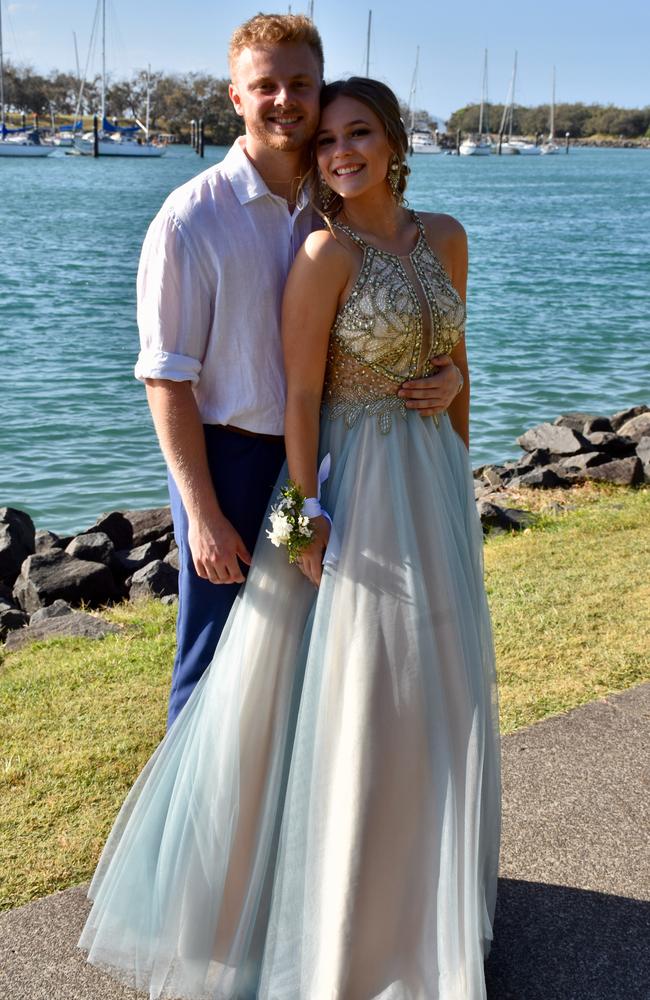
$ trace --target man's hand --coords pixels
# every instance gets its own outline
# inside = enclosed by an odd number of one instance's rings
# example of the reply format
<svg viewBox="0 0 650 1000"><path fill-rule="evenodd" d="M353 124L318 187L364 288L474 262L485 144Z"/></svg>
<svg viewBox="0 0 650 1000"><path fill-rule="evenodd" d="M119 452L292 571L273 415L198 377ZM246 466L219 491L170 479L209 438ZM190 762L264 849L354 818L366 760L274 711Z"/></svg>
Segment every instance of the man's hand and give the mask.
<svg viewBox="0 0 650 1000"><path fill-rule="evenodd" d="M251 557L239 534L228 520L221 514L209 522L205 520L189 520L188 540L195 568L199 577L204 578L215 584L244 583L244 578L239 561L250 566Z"/></svg>
<svg viewBox="0 0 650 1000"><path fill-rule="evenodd" d="M462 382L461 373L449 355L440 355L432 359L432 363L439 369L437 373L427 377L404 382L398 393L400 397L404 398L406 407L418 410L421 416L430 416L445 412L458 393Z"/></svg>

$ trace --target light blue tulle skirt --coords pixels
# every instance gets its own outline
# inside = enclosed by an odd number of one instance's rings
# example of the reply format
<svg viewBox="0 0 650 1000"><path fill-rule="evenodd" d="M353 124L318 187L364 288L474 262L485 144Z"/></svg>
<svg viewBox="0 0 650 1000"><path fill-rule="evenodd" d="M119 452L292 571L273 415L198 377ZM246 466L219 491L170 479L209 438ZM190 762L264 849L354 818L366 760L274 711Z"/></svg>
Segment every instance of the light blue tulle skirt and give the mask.
<svg viewBox="0 0 650 1000"><path fill-rule="evenodd" d="M369 415L348 429L342 420L322 420L321 451L332 455L332 471L322 497L340 541L339 561L327 567L317 592L261 532L248 578L235 604L211 666L132 789L114 825L89 890L93 905L80 941L90 961L156 998L209 998L213 1000L471 1000L486 998L483 963L492 935L500 825L499 760L493 646L483 581L482 542L467 451L445 415L438 424L412 413L396 417L387 435Z"/></svg>

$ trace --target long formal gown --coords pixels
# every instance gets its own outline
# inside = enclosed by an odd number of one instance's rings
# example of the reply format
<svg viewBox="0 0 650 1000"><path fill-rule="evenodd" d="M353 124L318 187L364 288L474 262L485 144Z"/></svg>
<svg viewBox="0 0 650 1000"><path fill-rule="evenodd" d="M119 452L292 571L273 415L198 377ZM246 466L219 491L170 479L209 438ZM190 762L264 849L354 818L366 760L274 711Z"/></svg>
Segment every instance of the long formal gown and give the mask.
<svg viewBox="0 0 650 1000"><path fill-rule="evenodd" d="M332 472L322 494L340 544L337 559L328 557L318 591L260 531L251 568L210 667L186 706L136 782L116 821L91 884L92 909L80 941L90 960L154 997L231 1000L475 1000L486 997L483 964L492 936L500 821L500 785L493 646L483 580L481 535L467 450L445 414L437 421L406 410L395 392L403 380L431 370L431 357L451 349L463 334L465 309L421 231L415 249L403 258L374 248L340 226L363 251L362 271L331 332L321 426L320 453L331 455Z"/></svg>

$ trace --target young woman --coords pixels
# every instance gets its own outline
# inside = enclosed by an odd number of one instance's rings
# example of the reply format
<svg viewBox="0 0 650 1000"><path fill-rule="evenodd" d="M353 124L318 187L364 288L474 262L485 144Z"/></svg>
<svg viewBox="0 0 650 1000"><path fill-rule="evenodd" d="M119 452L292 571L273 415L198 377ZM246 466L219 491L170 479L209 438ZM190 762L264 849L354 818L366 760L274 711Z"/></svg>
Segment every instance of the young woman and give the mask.
<svg viewBox="0 0 650 1000"><path fill-rule="evenodd" d="M468 378L463 336L467 251L463 228L447 215L418 215L403 206L407 141L395 96L377 81L355 78L324 88L313 181L328 227L306 239L286 288L283 327L288 387L286 426L288 474L307 496L314 539L291 567L284 549L260 536L248 577L208 672L134 787L116 823L91 886L94 905L80 943L94 963L111 966L152 996L292 1000L480 1000L486 996L482 962L491 941L499 839L499 775L494 666L489 619L482 578L482 542L468 457ZM399 387L407 379L427 373L442 353L450 353L459 370L459 393L446 414L425 418L404 406ZM318 465L328 453L331 470L319 502Z"/></svg>

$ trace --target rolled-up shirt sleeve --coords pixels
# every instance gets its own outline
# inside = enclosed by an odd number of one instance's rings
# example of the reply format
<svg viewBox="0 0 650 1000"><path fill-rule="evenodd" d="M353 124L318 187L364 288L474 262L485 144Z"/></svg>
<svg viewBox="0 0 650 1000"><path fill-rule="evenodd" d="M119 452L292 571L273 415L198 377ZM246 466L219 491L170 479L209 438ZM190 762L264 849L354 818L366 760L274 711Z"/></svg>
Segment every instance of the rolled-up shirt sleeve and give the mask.
<svg viewBox="0 0 650 1000"><path fill-rule="evenodd" d="M208 284L181 222L169 208L164 207L150 225L142 248L137 281L137 318L140 340L140 351L135 368L135 377L142 381L148 378L197 382L201 371L211 325L214 295Z"/></svg>

